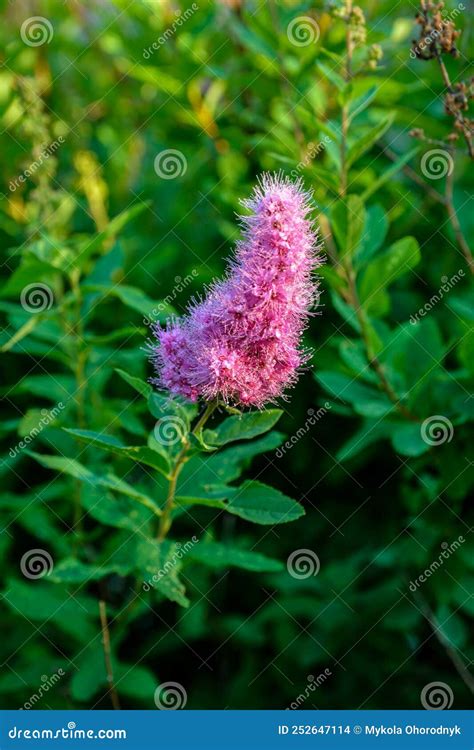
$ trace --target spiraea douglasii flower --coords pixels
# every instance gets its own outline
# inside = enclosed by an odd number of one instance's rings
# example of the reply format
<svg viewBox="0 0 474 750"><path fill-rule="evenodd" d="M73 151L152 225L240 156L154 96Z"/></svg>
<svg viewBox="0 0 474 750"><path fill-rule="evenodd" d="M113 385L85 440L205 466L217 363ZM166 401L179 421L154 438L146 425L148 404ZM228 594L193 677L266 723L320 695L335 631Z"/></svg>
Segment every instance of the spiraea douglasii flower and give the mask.
<svg viewBox="0 0 474 750"><path fill-rule="evenodd" d="M213 284L204 299L192 304L186 316L171 321L165 329L157 326L154 330L158 340L152 356L158 374L153 383L172 392L194 400L201 397L207 400L219 398L227 403L260 407L282 395L285 389L295 382L300 366L308 359L300 341L310 313L319 293L313 270L322 262L310 213L309 194L303 190L301 181L293 182L278 175L264 175L251 198L242 204L253 213L242 218L243 238L238 244L226 278Z"/></svg>

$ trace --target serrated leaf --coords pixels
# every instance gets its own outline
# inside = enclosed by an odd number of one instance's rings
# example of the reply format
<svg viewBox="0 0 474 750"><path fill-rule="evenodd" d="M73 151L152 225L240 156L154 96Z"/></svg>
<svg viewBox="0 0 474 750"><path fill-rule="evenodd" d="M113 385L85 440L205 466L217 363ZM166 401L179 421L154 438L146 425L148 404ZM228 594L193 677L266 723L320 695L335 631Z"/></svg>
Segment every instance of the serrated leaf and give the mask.
<svg viewBox="0 0 474 750"><path fill-rule="evenodd" d="M182 565L181 556L175 543L168 540L160 541L140 538L132 541L133 548L129 552L133 554L134 564L150 587L157 589L162 595L184 607L189 607L189 600L185 594L185 587L178 575ZM124 556L128 556L127 549Z"/></svg>
<svg viewBox="0 0 474 750"><path fill-rule="evenodd" d="M221 509L252 522L265 525L284 523L297 519L305 513L304 508L297 502L275 489L257 481L249 480L238 488L221 486L216 485L214 489L215 494L199 496L189 496L177 495L175 504L182 506L199 505Z"/></svg>

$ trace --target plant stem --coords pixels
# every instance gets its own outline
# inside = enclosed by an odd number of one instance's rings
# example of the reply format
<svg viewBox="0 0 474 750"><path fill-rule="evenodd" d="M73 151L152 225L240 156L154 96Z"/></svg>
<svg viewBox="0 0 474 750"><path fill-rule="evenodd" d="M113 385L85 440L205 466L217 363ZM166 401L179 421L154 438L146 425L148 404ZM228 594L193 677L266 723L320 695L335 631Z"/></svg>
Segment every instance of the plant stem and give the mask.
<svg viewBox="0 0 474 750"><path fill-rule="evenodd" d="M114 681L112 661L111 654L110 637L107 619L106 605L105 601L101 599L99 602L99 609L102 632L102 642L104 653L105 664L110 697L114 709L119 710L121 708L118 695Z"/></svg>
<svg viewBox="0 0 474 750"><path fill-rule="evenodd" d="M341 118L341 135L340 154L341 164L339 193L341 197L345 196L347 192L348 179L347 156L347 140L349 125L349 105L347 101L342 105ZM346 55L344 76L346 83L350 83L352 76L352 63L353 45L350 27L350 17L352 10L352 0L346 0Z"/></svg>
<svg viewBox="0 0 474 750"><path fill-rule="evenodd" d="M417 417L401 403L400 399L388 380L386 376L382 365L375 353L372 346L366 316L360 302L356 285L355 274L349 261L346 271L350 303L354 309L361 331L362 339L366 353L367 360L370 367L378 377L381 388L395 407L404 418L417 422Z"/></svg>
<svg viewBox="0 0 474 750"><path fill-rule="evenodd" d="M160 542L166 538L172 523L172 512L174 508L174 504L177 482L180 473L187 459L190 443L187 437L182 448L177 457L172 471L170 477L168 492L164 508L160 520L157 539ZM217 399L208 403L205 410L197 422L192 431L192 435L199 435L207 421L218 406L218 401Z"/></svg>
<svg viewBox="0 0 474 750"><path fill-rule="evenodd" d="M347 292L348 302L353 308L361 330L361 334L369 366L377 376L381 389L387 396L401 415L405 418L414 421L419 421L401 402L397 394L386 377L383 367L375 353L370 338L370 333L367 318L360 302L356 282L356 274L351 257L347 256L340 262L348 284ZM343 200L347 194L348 182L347 153L347 141L349 126L349 103L344 103L341 112L341 133L340 156L341 162L339 194ZM352 71L353 43L350 26L350 19L352 11L352 0L346 0L346 52L344 76L346 83L350 83L353 75Z"/></svg>
<svg viewBox="0 0 474 750"><path fill-rule="evenodd" d="M446 177L445 194L446 199L445 203L451 225L455 234L458 244L466 260L470 271L474 274L474 260L471 251L463 234L454 204L453 192L454 184L454 159L453 161L453 168L448 173Z"/></svg>

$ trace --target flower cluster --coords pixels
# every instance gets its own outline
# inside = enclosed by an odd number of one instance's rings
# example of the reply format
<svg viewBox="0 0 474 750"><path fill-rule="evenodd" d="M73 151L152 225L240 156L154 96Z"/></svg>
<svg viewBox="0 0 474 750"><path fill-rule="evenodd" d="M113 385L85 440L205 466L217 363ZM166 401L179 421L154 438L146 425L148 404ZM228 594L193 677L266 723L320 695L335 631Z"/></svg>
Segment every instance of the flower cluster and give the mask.
<svg viewBox="0 0 474 750"><path fill-rule="evenodd" d="M193 400L201 397L207 400L219 398L228 403L260 407L283 394L284 389L295 382L298 370L308 357L301 345L301 338L311 308L319 295L313 269L321 263L312 222L308 217L310 211L309 196L302 188L301 181L293 182L278 175L264 175L250 200L242 202L244 206L252 211L252 215L242 217L243 238L238 244L226 278L212 285L205 299L192 304L186 316L169 322L166 328L155 327L158 344L151 352L158 376L152 382L172 392Z"/></svg>

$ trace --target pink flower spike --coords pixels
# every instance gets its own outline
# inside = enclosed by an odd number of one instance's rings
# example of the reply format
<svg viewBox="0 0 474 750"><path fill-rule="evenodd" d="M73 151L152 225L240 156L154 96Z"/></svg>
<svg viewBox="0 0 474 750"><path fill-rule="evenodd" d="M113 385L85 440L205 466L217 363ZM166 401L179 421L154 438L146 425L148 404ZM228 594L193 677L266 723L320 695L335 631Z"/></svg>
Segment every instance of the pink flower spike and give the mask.
<svg viewBox="0 0 474 750"><path fill-rule="evenodd" d="M214 282L205 299L191 306L185 316L168 324L167 328L155 327L158 344L153 350L152 357L157 373L153 382L161 388L194 400L200 397L210 400L216 397L235 405L260 407L284 394L284 390L296 382L299 370L309 356L302 348L302 336L312 307L319 298L319 289L313 271L322 261L313 224L309 217L311 195L303 190L301 180L294 182L279 175L264 174L251 198L242 204L253 213L242 217L243 239L239 241L225 280Z"/></svg>

